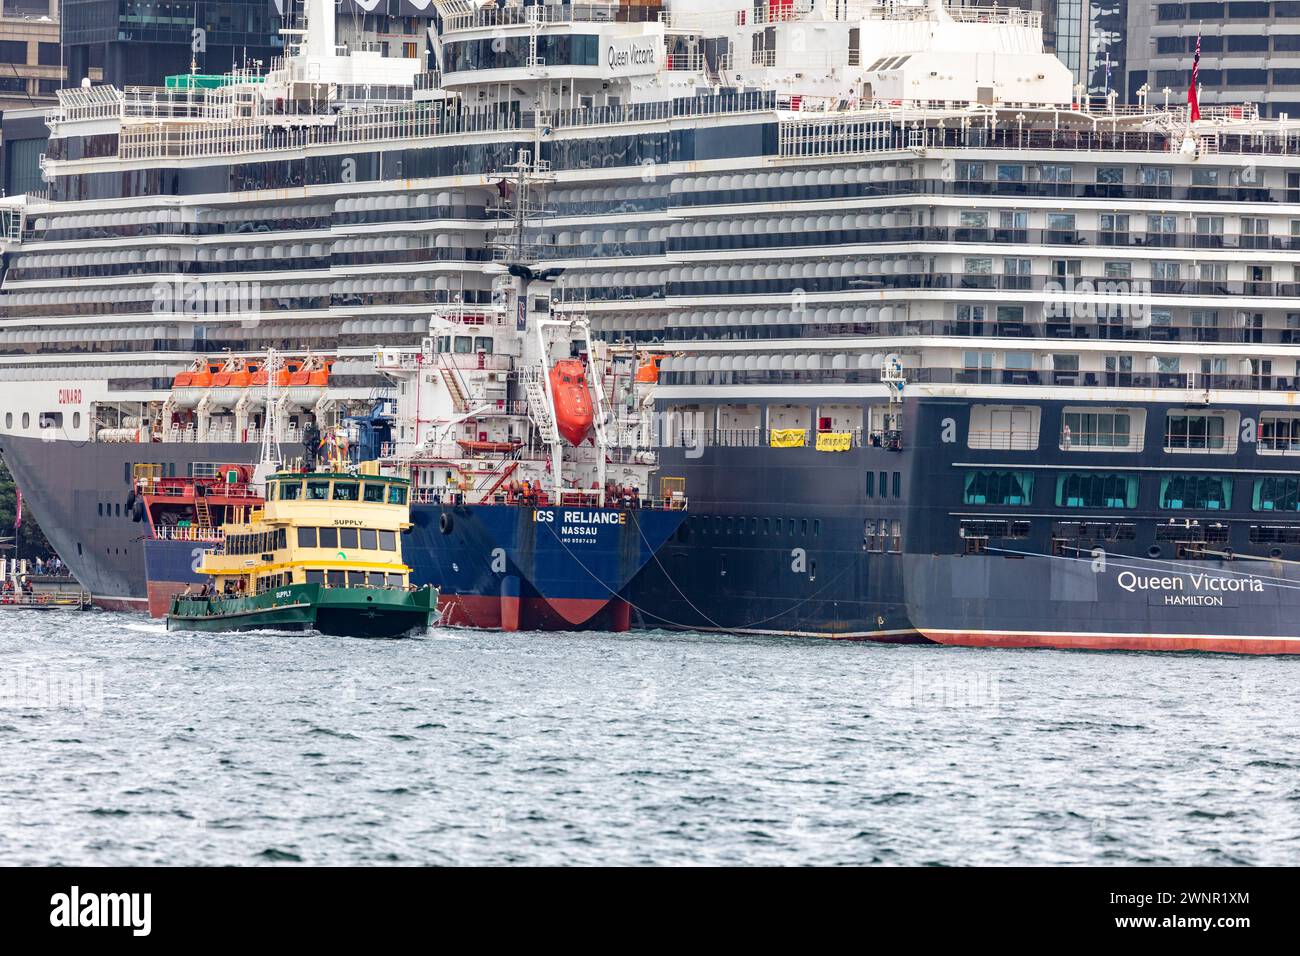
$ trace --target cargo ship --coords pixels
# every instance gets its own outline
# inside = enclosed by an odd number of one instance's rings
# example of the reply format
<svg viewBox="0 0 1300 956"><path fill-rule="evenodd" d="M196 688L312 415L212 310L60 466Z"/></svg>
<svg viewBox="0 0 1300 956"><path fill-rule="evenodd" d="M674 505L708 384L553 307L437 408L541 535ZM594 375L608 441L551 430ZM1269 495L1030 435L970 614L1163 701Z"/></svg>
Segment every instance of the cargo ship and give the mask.
<svg viewBox="0 0 1300 956"><path fill-rule="evenodd" d="M268 347L329 360L323 393L285 408L284 434L340 436L383 400L394 408L370 457L413 481L411 566L446 577L448 611L493 626L569 612L590 622L776 635L1026 646L1289 652L1298 644L1292 565L1300 556L1295 388L1300 377L1299 123L1243 105L1200 106L1188 90L1119 102L1103 88L1076 89L1069 69L1043 50L1041 14L1002 5L742 0L569 4L434 0L428 53L405 58L328 42L333 10L309 4L307 34L261 83L234 75L211 89L61 91L45 163L46 193L2 200L5 272L0 287L0 447L59 553L101 600L143 601L138 532L113 513L138 462L187 476L254 459L259 410L207 403L185 429L166 406L176 377L200 362L254 361ZM553 373L571 360L583 366L593 428L577 445L559 431ZM589 561L545 527L558 523L607 557ZM610 512L638 531L605 544ZM578 556L551 595L554 558Z"/></svg>

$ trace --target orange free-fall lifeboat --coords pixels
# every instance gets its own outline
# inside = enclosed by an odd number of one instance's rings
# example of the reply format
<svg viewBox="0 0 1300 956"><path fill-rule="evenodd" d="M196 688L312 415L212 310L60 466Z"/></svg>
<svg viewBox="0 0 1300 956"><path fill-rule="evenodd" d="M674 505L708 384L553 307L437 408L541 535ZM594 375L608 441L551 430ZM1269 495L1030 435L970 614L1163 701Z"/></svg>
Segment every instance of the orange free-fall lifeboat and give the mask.
<svg viewBox="0 0 1300 956"><path fill-rule="evenodd" d="M587 385L587 368L581 361L571 359L557 362L550 372L550 384L556 411L556 426L561 436L574 446L581 443L591 431L593 423L593 409Z"/></svg>

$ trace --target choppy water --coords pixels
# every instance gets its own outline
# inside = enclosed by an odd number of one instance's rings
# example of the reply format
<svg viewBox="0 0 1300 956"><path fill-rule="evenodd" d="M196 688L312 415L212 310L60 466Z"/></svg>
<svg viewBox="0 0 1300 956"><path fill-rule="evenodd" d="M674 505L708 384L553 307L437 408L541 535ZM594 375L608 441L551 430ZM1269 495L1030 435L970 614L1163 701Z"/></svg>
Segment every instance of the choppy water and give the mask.
<svg viewBox="0 0 1300 956"><path fill-rule="evenodd" d="M512 635L444 631L407 641L342 640L312 635L168 635L159 624L123 614L0 613L0 864L373 864L543 864L1300 863L1300 661L1195 655L973 650L678 635Z"/></svg>

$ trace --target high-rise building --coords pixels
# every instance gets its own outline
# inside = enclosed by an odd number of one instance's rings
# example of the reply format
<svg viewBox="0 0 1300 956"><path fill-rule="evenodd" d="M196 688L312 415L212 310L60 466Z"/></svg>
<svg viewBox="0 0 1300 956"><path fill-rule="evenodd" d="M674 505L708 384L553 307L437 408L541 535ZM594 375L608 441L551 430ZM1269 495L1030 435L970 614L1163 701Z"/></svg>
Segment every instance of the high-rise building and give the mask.
<svg viewBox="0 0 1300 956"><path fill-rule="evenodd" d="M1263 116L1300 115L1300 2L1293 0L1231 0L1227 2L1189 2L1131 3L1128 16L1129 84L1134 90L1148 84L1152 102L1180 102L1186 99L1198 34L1202 37L1199 79L1201 102L1205 104L1255 103Z"/></svg>
<svg viewBox="0 0 1300 956"><path fill-rule="evenodd" d="M1066 65L1074 76L1076 88L1082 86L1086 95L1094 99L1103 98L1111 91L1115 91L1120 102L1129 101L1133 95L1126 82L1126 34L1129 0L1028 0L1019 4L1043 13L1044 46Z"/></svg>
<svg viewBox="0 0 1300 956"><path fill-rule="evenodd" d="M59 0L0 0L0 110L28 108L50 105L55 101L55 91L61 86L63 73L60 46Z"/></svg>
<svg viewBox="0 0 1300 956"><path fill-rule="evenodd" d="M115 85L161 85L166 75L189 72L192 64L202 73L224 73L245 59L269 61L283 49L280 38L281 16L272 0L64 0L63 44L71 84L86 76L96 61L102 61L104 81Z"/></svg>

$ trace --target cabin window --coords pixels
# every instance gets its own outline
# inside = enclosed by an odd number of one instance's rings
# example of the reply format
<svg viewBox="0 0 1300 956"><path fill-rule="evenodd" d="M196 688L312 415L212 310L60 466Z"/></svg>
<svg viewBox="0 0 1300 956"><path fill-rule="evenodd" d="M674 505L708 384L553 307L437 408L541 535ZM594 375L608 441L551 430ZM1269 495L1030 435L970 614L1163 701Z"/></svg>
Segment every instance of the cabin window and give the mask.
<svg viewBox="0 0 1300 956"><path fill-rule="evenodd" d="M377 532L373 529L360 529L360 547L365 550L377 550Z"/></svg>
<svg viewBox="0 0 1300 956"><path fill-rule="evenodd" d="M338 529L333 527L323 527L319 529L319 547L333 549L338 547Z"/></svg>
<svg viewBox="0 0 1300 956"><path fill-rule="evenodd" d="M1252 507L1253 511L1282 511L1295 512L1300 511L1300 478L1294 477L1271 476L1255 480L1254 485Z"/></svg>
<svg viewBox="0 0 1300 956"><path fill-rule="evenodd" d="M893 497L897 498L901 497L901 472L893 472L892 477L892 493Z"/></svg>
<svg viewBox="0 0 1300 956"><path fill-rule="evenodd" d="M1166 450L1224 450L1226 446L1226 416L1222 414L1191 412L1170 412L1166 418L1165 437Z"/></svg>
<svg viewBox="0 0 1300 956"><path fill-rule="evenodd" d="M267 487L266 500L268 501L272 501L276 500L279 486L278 483L268 483Z"/></svg>
<svg viewBox="0 0 1300 956"><path fill-rule="evenodd" d="M1300 417L1289 415L1264 414L1260 416L1257 452L1262 453L1287 454L1300 454Z"/></svg>
<svg viewBox="0 0 1300 956"><path fill-rule="evenodd" d="M469 336L457 336L454 340L454 349L457 354L469 354L473 352L473 338Z"/></svg>
<svg viewBox="0 0 1300 956"><path fill-rule="evenodd" d="M403 582L401 573L389 573L386 578L387 586L395 588L402 586Z"/></svg>
<svg viewBox="0 0 1300 956"><path fill-rule="evenodd" d="M870 471L866 473L865 480L865 497L869 498L874 497L874 483L875 473Z"/></svg>
<svg viewBox="0 0 1300 956"><path fill-rule="evenodd" d="M1116 411L1081 412L1066 410L1062 416L1060 447L1064 450L1079 449L1140 449L1140 443L1135 442L1132 432L1132 421L1129 413Z"/></svg>
<svg viewBox="0 0 1300 956"><path fill-rule="evenodd" d="M397 545L396 532L390 531L382 530L378 532L380 549L384 551L397 551Z"/></svg>
<svg viewBox="0 0 1300 956"><path fill-rule="evenodd" d="M295 482L281 482L279 486L280 488L280 500L285 501L300 499L302 486L301 482L293 481Z"/></svg>
<svg viewBox="0 0 1300 956"><path fill-rule="evenodd" d="M380 503L384 502L384 493L385 485L378 483L366 483L363 488L363 499L365 502Z"/></svg>
<svg viewBox="0 0 1300 956"><path fill-rule="evenodd" d="M307 570L305 573L305 581L309 584L321 584L325 583L325 575L323 570Z"/></svg>
<svg viewBox="0 0 1300 956"><path fill-rule="evenodd" d="M1138 495L1138 478L1132 475L1097 473L1070 473L1058 476L1056 492L1056 506L1066 508L1096 508L1115 509L1136 508Z"/></svg>
<svg viewBox="0 0 1300 956"><path fill-rule="evenodd" d="M1023 506L1031 503L1035 475L1031 472L999 471L974 471L966 473L964 485L964 503L970 505L1000 505Z"/></svg>
<svg viewBox="0 0 1300 956"><path fill-rule="evenodd" d="M317 529L313 527L298 527L297 546L301 548L312 548L317 547Z"/></svg>
<svg viewBox="0 0 1300 956"><path fill-rule="evenodd" d="M405 505L407 501L407 488L396 485L389 486L388 501L389 504L400 505Z"/></svg>
<svg viewBox="0 0 1300 956"><path fill-rule="evenodd" d="M1228 477L1184 474L1162 478L1161 483L1159 507L1166 510L1194 509L1199 510L1227 510L1231 508L1232 482Z"/></svg>
<svg viewBox="0 0 1300 956"><path fill-rule="evenodd" d="M328 500L329 494L329 482L307 482L307 493L306 498L309 500Z"/></svg>
<svg viewBox="0 0 1300 956"><path fill-rule="evenodd" d="M346 583L346 576L344 571L340 570L329 570L327 573L327 582L330 587L344 587Z"/></svg>
<svg viewBox="0 0 1300 956"><path fill-rule="evenodd" d="M283 549L287 547L287 529L281 528L275 532L275 541L274 548Z"/></svg>
<svg viewBox="0 0 1300 956"><path fill-rule="evenodd" d="M489 353L493 353L493 339L490 337L475 337L475 351Z"/></svg>
<svg viewBox="0 0 1300 956"><path fill-rule="evenodd" d="M356 483L348 482L335 482L334 487L333 496L334 500L347 501L358 501L358 487Z"/></svg>
<svg viewBox="0 0 1300 956"><path fill-rule="evenodd" d="M358 546L358 529L351 527L339 528L339 543L341 548L355 550Z"/></svg>
<svg viewBox="0 0 1300 956"><path fill-rule="evenodd" d="M367 576L365 572L355 571L347 572L347 579L349 587L364 587L367 583Z"/></svg>

